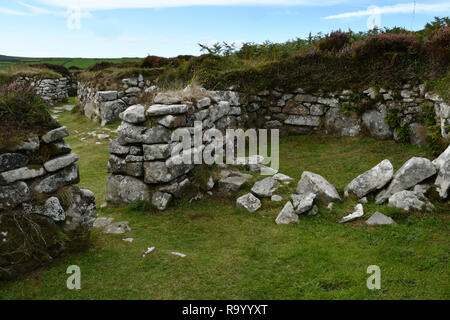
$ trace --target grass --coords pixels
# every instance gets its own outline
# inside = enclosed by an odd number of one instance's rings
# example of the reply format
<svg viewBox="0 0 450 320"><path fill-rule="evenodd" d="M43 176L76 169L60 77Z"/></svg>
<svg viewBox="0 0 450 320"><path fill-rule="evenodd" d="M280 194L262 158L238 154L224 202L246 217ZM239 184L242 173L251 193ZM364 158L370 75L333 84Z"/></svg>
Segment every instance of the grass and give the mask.
<svg viewBox="0 0 450 320"><path fill-rule="evenodd" d="M26 58L10 59L10 57L0 56L0 69L13 65L17 63L28 64L41 64L46 63L64 66L64 67L68 68L73 67L77 67L82 69L86 69L98 63L103 62L121 63L124 62L133 62L140 61L140 58L128 58L106 59L76 58Z"/></svg>
<svg viewBox="0 0 450 320"><path fill-rule="evenodd" d="M302 217L298 225L279 226L273 223L284 203L263 202L263 208L255 214L250 214L235 207L235 197L227 198L216 195L192 204L182 201L166 212L160 213L137 206L118 208L98 209L99 215L130 223L132 231L124 236L103 235L97 230L92 233L92 247L86 252L64 256L51 265L24 276L16 281L0 284L0 299L450 299L448 242L449 204L437 204L438 212L408 214L396 209L371 204L365 205L366 219L377 210L394 218L398 227L366 227L362 220L343 225L338 224L339 219L352 211L355 203L347 202L337 205L332 213L322 206L317 217ZM397 169L412 156L431 156L424 150L416 147L371 139L337 138L314 136L295 136L281 139L281 172L299 180L304 170L312 171L322 175L335 184L341 194L345 185L358 175L386 158L390 159ZM65 112L59 116L60 123L68 126L71 136L66 140L80 157L81 185L95 191L99 205L103 202L106 178L107 144L96 145L94 137L81 142L87 131L103 131L99 126L75 114ZM66 268L71 265L80 265L82 274L82 290L74 292L66 289ZM381 290L371 292L366 286L368 265L381 266ZM286 200L295 190L296 182L278 191ZM157 249L145 258L141 258L144 250L154 245ZM188 254L184 259L168 254L171 250ZM125 243L121 238L134 237L134 243ZM248 192L249 183L241 194Z"/></svg>

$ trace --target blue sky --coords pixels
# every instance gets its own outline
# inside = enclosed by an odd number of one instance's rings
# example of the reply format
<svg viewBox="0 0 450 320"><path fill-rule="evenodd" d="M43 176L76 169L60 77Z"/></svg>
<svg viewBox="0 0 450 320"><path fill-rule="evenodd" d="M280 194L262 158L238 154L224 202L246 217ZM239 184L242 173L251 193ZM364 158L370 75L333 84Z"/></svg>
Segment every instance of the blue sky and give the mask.
<svg viewBox="0 0 450 320"><path fill-rule="evenodd" d="M281 42L299 37L307 37L310 31L314 34L320 32L325 33L338 29L360 31L368 30L368 25L378 24L382 27L400 26L415 30L420 29L435 16L450 16L450 1L434 0L403 0L386 1L344 0L144 0L5 0L0 2L0 54L33 57L141 57L150 54L169 57L184 54L199 54L198 43L212 44L217 41L237 42L262 42L266 40Z"/></svg>

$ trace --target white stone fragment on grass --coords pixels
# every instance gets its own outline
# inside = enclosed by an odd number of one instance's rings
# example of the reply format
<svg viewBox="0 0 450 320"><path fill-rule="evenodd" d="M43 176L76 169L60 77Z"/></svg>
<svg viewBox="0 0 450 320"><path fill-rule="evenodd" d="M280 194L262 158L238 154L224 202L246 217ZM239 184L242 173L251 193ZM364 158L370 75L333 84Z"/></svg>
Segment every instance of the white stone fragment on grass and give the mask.
<svg viewBox="0 0 450 320"><path fill-rule="evenodd" d="M128 223L129 222L119 222L107 226L104 228L103 233L108 234L123 234L131 231L131 229Z"/></svg>
<svg viewBox="0 0 450 320"><path fill-rule="evenodd" d="M149 254L153 252L155 249L155 247L148 247L150 248L146 248L148 249L144 252L143 257L144 258Z"/></svg>
<svg viewBox="0 0 450 320"><path fill-rule="evenodd" d="M273 195L271 198L271 201L276 202L280 202L284 199L280 196L278 195Z"/></svg>
<svg viewBox="0 0 450 320"><path fill-rule="evenodd" d="M278 173L273 176L274 179L280 182L293 181L294 179L288 176L281 173Z"/></svg>
<svg viewBox="0 0 450 320"><path fill-rule="evenodd" d="M134 240L134 238L126 238L121 240L125 241L124 242L132 243Z"/></svg>
<svg viewBox="0 0 450 320"><path fill-rule="evenodd" d="M364 214L364 212L362 204L359 204L355 206L355 212L354 212L351 214L342 218L340 222L341 223L345 223L351 221L352 221L363 216Z"/></svg>
<svg viewBox="0 0 450 320"><path fill-rule="evenodd" d="M373 214L366 222L367 225L397 225L397 224L393 219L378 212L377 212Z"/></svg>
<svg viewBox="0 0 450 320"><path fill-rule="evenodd" d="M187 255L182 253L176 252L171 252L170 254L181 257L181 258L185 258Z"/></svg>

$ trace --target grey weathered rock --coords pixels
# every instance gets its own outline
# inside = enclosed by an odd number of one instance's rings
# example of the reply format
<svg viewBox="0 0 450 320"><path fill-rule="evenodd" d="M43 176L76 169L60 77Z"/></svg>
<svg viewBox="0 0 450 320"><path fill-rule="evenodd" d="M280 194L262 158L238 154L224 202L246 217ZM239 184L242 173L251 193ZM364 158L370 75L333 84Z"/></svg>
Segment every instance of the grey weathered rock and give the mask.
<svg viewBox="0 0 450 320"><path fill-rule="evenodd" d="M75 233L75 237L81 240L89 238L89 231L92 230L94 223L97 217L95 196L92 191L73 186L69 187L72 200L70 206L65 212L66 218L64 228L65 232L71 232Z"/></svg>
<svg viewBox="0 0 450 320"><path fill-rule="evenodd" d="M164 160L169 158L171 154L171 149L169 144L155 144L153 145L143 145L144 157L144 161Z"/></svg>
<svg viewBox="0 0 450 320"><path fill-rule="evenodd" d="M128 146L121 146L117 140L112 140L109 145L108 152L111 154L121 155L125 155L129 154L130 150L130 147Z"/></svg>
<svg viewBox="0 0 450 320"><path fill-rule="evenodd" d="M99 105L100 110L101 124L103 126L114 123L120 119L119 115L124 111L126 110L127 106L127 105L123 100L119 99L118 100L105 102L100 103L100 107Z"/></svg>
<svg viewBox="0 0 450 320"><path fill-rule="evenodd" d="M278 173L274 175L273 178L278 181L281 182L293 181L294 179L286 175L279 173Z"/></svg>
<svg viewBox="0 0 450 320"><path fill-rule="evenodd" d="M170 105L157 104L150 106L146 112L147 117L159 116L170 115L180 114L184 114L189 110L188 106L184 104L176 105Z"/></svg>
<svg viewBox="0 0 450 320"><path fill-rule="evenodd" d="M48 161L44 164L44 168L49 172L55 172L61 169L69 166L79 160L79 158L76 154L72 153L70 154L64 155Z"/></svg>
<svg viewBox="0 0 450 320"><path fill-rule="evenodd" d="M309 211L313 208L314 202L316 198L316 194L312 193L308 193L308 194L295 195L291 195L292 201L293 206L295 211L297 214L301 214L305 213Z"/></svg>
<svg viewBox="0 0 450 320"><path fill-rule="evenodd" d="M104 102L109 101L113 101L118 99L118 92L116 91L99 91L96 93L96 97L99 101Z"/></svg>
<svg viewBox="0 0 450 320"><path fill-rule="evenodd" d="M382 106L384 107L378 108L381 110L371 110L364 113L362 118L365 126L373 137L380 139L387 139L391 138L393 133L389 126L386 122L385 119L387 115L387 111L386 106Z"/></svg>
<svg viewBox="0 0 450 320"><path fill-rule="evenodd" d="M211 122L215 122L221 118L229 114L231 110L231 107L229 102L224 101L220 101L219 103L211 107L210 108L210 120Z"/></svg>
<svg viewBox="0 0 450 320"><path fill-rule="evenodd" d="M108 164L108 172L118 174L124 174L135 177L139 177L143 176L144 172L143 165L143 156L129 156L125 159L116 156L112 154L109 159Z"/></svg>
<svg viewBox="0 0 450 320"><path fill-rule="evenodd" d="M277 189L279 187L279 183L272 177L268 177L260 181L256 182L251 190L255 195L262 197L268 197L270 198Z"/></svg>
<svg viewBox="0 0 450 320"><path fill-rule="evenodd" d="M42 136L42 141L46 143L51 143L69 136L69 133L67 127L64 126L53 130Z"/></svg>
<svg viewBox="0 0 450 320"><path fill-rule="evenodd" d="M49 176L44 179L34 187L35 192L50 194L56 192L59 188L67 185L76 184L80 182L79 172L79 168L77 164L74 164L54 174Z"/></svg>
<svg viewBox="0 0 450 320"><path fill-rule="evenodd" d="M291 202L290 201L286 203L286 204L282 210L277 217L275 221L278 224L285 224L298 223L299 219L298 215L294 212L294 208Z"/></svg>
<svg viewBox="0 0 450 320"><path fill-rule="evenodd" d="M211 176L208 181L206 186L206 190L209 191L213 189L215 185L215 183L213 177Z"/></svg>
<svg viewBox="0 0 450 320"><path fill-rule="evenodd" d="M173 198L172 194L160 192L156 192L155 194L154 192L152 199L152 203L159 211L163 211L167 209L169 205Z"/></svg>
<svg viewBox="0 0 450 320"><path fill-rule="evenodd" d="M255 212L262 206L261 201L250 193L247 194L237 199L236 204L237 202L237 207L243 208L252 213Z"/></svg>
<svg viewBox="0 0 450 320"><path fill-rule="evenodd" d="M44 176L45 172L44 168L38 168L36 169L25 167L17 169L0 173L0 185L9 184L16 182L16 181L33 179L34 178Z"/></svg>
<svg viewBox="0 0 450 320"><path fill-rule="evenodd" d="M167 185L160 187L157 189L161 192L168 193L172 194L175 198L183 198L187 191L191 186L192 185L189 179L190 178L180 178L179 181L176 181Z"/></svg>
<svg viewBox="0 0 450 320"><path fill-rule="evenodd" d="M433 165L435 165L436 169L438 170L442 169L441 168L444 164L445 163L450 160L450 145L438 158L433 161Z"/></svg>
<svg viewBox="0 0 450 320"><path fill-rule="evenodd" d="M112 224L115 220L114 218L109 218L101 217L96 219L93 225L93 227L97 229L99 228L103 228L107 226Z"/></svg>
<svg viewBox="0 0 450 320"><path fill-rule="evenodd" d="M308 116L290 115L284 122L285 124L292 125L301 126L316 127L320 126L321 118L316 116Z"/></svg>
<svg viewBox="0 0 450 320"><path fill-rule="evenodd" d="M345 187L344 192L345 197L350 197L348 196L354 195L358 198L362 198L374 191L383 188L386 184L390 182L394 174L394 168L389 160L385 160L370 170L364 173L356 178Z"/></svg>
<svg viewBox="0 0 450 320"><path fill-rule="evenodd" d="M171 134L170 133L167 129L162 126L155 126L145 131L141 138L141 142L145 144L160 144L167 143L169 142L171 138Z"/></svg>
<svg viewBox="0 0 450 320"><path fill-rule="evenodd" d="M13 151L32 151L30 152L36 151L39 149L40 145L40 141L38 136L31 136L33 137L28 137L24 143L16 147Z"/></svg>
<svg viewBox="0 0 450 320"><path fill-rule="evenodd" d="M29 160L30 159L26 156L22 154L18 153L5 153L0 155L0 174L1 172L10 171L19 168L24 167L28 164Z"/></svg>
<svg viewBox="0 0 450 320"><path fill-rule="evenodd" d="M341 199L335 187L320 175L311 172L303 171L302 177L297 186L297 193L303 195L311 193L315 194L317 196L317 200L323 204L327 204L331 202L341 202Z"/></svg>
<svg viewBox="0 0 450 320"><path fill-rule="evenodd" d="M410 211L414 210L419 211L427 210L428 211L432 211L435 209L432 203L422 194L411 191L401 191L396 193L389 198L388 206L397 208L402 209L406 211Z"/></svg>
<svg viewBox="0 0 450 320"><path fill-rule="evenodd" d="M431 177L436 174L436 169L430 160L425 158L421 158L413 157L404 164L397 172L394 176L392 181L387 188L379 193L376 198L376 204L382 204L393 195L398 192L409 189L413 187L419 183Z"/></svg>
<svg viewBox="0 0 450 320"><path fill-rule="evenodd" d="M109 177L107 182L106 189L106 199L109 203L118 204L132 204L136 203L140 201L150 201L151 197L150 190L149 186L140 180L132 177L119 175L114 175Z"/></svg>
<svg viewBox="0 0 450 320"><path fill-rule="evenodd" d="M271 201L275 202L279 202L283 201L283 197L282 197L278 195L274 195L271 197Z"/></svg>
<svg viewBox="0 0 450 320"><path fill-rule="evenodd" d="M364 214L364 210L362 204L359 204L355 206L355 211L351 214L344 217L340 220L340 223L345 223L351 221L352 221L363 216Z"/></svg>
<svg viewBox="0 0 450 320"><path fill-rule="evenodd" d="M103 233L108 234L123 234L131 231L131 229L128 223L129 222L118 222L105 227L103 231Z"/></svg>
<svg viewBox="0 0 450 320"><path fill-rule="evenodd" d="M5 186L0 186L0 209L13 208L17 207L18 205L22 203L30 200L31 196L30 191L26 183L22 182L18 182Z"/></svg>
<svg viewBox="0 0 450 320"><path fill-rule="evenodd" d="M378 212L375 212L366 222L367 225L390 225L394 226L398 224L393 220L393 219Z"/></svg>
<svg viewBox="0 0 450 320"><path fill-rule="evenodd" d="M130 107L123 112L119 114L120 119L129 123L136 124L142 123L146 121L145 110L144 106L140 105L135 105Z"/></svg>
<svg viewBox="0 0 450 320"><path fill-rule="evenodd" d="M57 197L52 197L46 200L45 205L35 205L23 204L24 210L27 214L35 214L48 217L49 218L56 222L61 222L65 220L66 216L64 210L61 205Z"/></svg>
<svg viewBox="0 0 450 320"><path fill-rule="evenodd" d="M182 115L178 116L168 115L166 116L165 116L159 120L158 119L158 123L162 125L167 128L172 128L185 127L186 125L186 116Z"/></svg>
<svg viewBox="0 0 450 320"><path fill-rule="evenodd" d="M199 109L203 109L210 106L211 104L211 99L207 97L206 97L199 99L197 102L197 108Z"/></svg>
<svg viewBox="0 0 450 320"><path fill-rule="evenodd" d="M131 144L141 143L146 144L156 144L169 143L171 135L167 129L161 126L157 126L147 129L146 127L133 125L126 122L123 122L121 126L117 129L118 136L117 140L121 146L125 146Z"/></svg>
<svg viewBox="0 0 450 320"><path fill-rule="evenodd" d="M306 212L306 215L310 216L314 216L318 214L319 213L319 209L317 205L314 205L310 210Z"/></svg>
<svg viewBox="0 0 450 320"><path fill-rule="evenodd" d="M436 188L437 191L442 199L447 199L449 195L450 187L450 159L448 159L440 168L439 173L435 182Z"/></svg>
<svg viewBox="0 0 450 320"><path fill-rule="evenodd" d="M339 108L330 108L325 117L325 132L328 134L334 134L340 136L346 136L355 137L359 135L361 131L361 125L358 116L354 115L349 115L349 116L342 114Z"/></svg>
<svg viewBox="0 0 450 320"><path fill-rule="evenodd" d="M242 186L242 185L250 179L249 177L239 176L229 176L231 177L224 178L220 180L219 179L218 186L219 190L228 194L237 192Z"/></svg>
<svg viewBox="0 0 450 320"><path fill-rule="evenodd" d="M154 103L157 104L163 104L167 105L176 104L180 103L182 101L182 97L175 93L158 93L154 99Z"/></svg>

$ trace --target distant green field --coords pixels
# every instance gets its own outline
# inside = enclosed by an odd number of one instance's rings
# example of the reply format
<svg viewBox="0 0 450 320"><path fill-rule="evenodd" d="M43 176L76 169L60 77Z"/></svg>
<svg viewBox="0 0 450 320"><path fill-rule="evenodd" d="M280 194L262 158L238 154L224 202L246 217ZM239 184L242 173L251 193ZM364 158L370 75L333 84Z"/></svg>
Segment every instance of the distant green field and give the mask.
<svg viewBox="0 0 450 320"><path fill-rule="evenodd" d="M106 59L101 59L79 58L19 58L14 60L9 57L0 56L0 69L6 68L12 64L20 63L29 64L37 64L46 63L65 66L67 68L74 66L80 68L85 69L98 63L103 62L111 62L115 63L126 62L133 62L140 61L142 58L128 58Z"/></svg>

